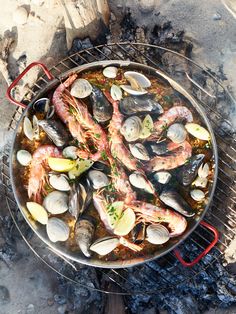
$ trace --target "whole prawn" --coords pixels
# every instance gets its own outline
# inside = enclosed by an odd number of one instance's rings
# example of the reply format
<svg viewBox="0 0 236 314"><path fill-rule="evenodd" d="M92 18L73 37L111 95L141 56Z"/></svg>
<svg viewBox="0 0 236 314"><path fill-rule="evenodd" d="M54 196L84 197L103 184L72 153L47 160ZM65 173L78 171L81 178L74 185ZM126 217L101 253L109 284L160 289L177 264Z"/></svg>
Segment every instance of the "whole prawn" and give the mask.
<svg viewBox="0 0 236 314"><path fill-rule="evenodd" d="M64 82L59 85L54 92L52 99L53 104L55 108L56 113L63 122L67 125L68 125L69 130L73 137L77 139L80 143L84 143L85 141L85 135L83 131L81 126L72 113L70 113L69 106L65 103L63 99L63 95L68 87L72 85L72 83L76 80L77 76L77 74L73 74Z"/></svg>
<svg viewBox="0 0 236 314"><path fill-rule="evenodd" d="M121 127L123 119L123 115L120 112L118 106L118 101L114 101L111 96L109 92L104 92L104 93L108 100L112 103L113 107L113 113L112 118L110 122L108 132L109 130L110 140L110 145L111 153L113 157L118 159L124 166L130 170L136 170L139 168L138 161L134 158L130 152L126 147L123 142L123 138L119 131Z"/></svg>
<svg viewBox="0 0 236 314"><path fill-rule="evenodd" d="M175 237L181 235L185 230L187 226L187 222L185 218L181 215L172 210L168 209L166 209L153 205L149 203L138 201L136 201L129 205L129 207L130 207L134 210L138 217L138 221L143 221L147 223L160 223L162 222L167 223L168 227L170 230L170 235L171 237Z"/></svg>
<svg viewBox="0 0 236 314"><path fill-rule="evenodd" d="M96 153L90 153L79 149L78 152L79 157L92 159L94 161L101 159L103 155L108 153L109 147L106 133L104 131L100 125L96 122L95 122L90 114L86 105L71 95L64 95L63 98L66 103L73 107L75 111L75 115L76 119L81 127L85 130L86 137L92 139L92 140L97 151Z"/></svg>
<svg viewBox="0 0 236 314"><path fill-rule="evenodd" d="M188 158L190 158L192 154L192 148L190 144L186 141L185 141L181 143L175 151L172 151L172 154L167 156L156 156L149 161L145 167L146 170L152 172L162 170L167 170L176 168L184 164Z"/></svg>
<svg viewBox="0 0 236 314"><path fill-rule="evenodd" d="M33 154L33 157L31 162L30 169L28 185L28 194L29 198L34 198L32 199L36 202L41 203L42 199L41 193L43 190L43 186L45 182L46 176L46 172L45 168L47 164L46 163L47 159L50 157L60 157L63 155L62 154L56 146L52 145L43 145L39 147L38 147Z"/></svg>

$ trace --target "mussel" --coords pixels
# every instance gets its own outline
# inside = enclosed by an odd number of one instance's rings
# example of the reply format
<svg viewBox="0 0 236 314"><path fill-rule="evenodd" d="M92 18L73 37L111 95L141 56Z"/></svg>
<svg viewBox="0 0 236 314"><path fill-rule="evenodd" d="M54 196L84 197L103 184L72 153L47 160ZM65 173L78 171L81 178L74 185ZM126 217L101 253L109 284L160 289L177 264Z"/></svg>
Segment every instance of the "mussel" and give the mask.
<svg viewBox="0 0 236 314"><path fill-rule="evenodd" d="M168 206L174 209L183 215L187 217L191 217L195 215L195 213L191 207L190 206L179 193L172 189L168 189L168 188L163 190L159 197L162 202Z"/></svg>
<svg viewBox="0 0 236 314"><path fill-rule="evenodd" d="M148 95L138 96L129 96L122 99L121 100L119 106L120 110L123 114L128 115L150 113L161 115L164 111L162 107L154 98L155 96L151 94L146 94Z"/></svg>
<svg viewBox="0 0 236 314"><path fill-rule="evenodd" d="M39 120L38 123L41 128L42 126L42 128L48 136L53 142L56 146L61 147L65 145L69 141L70 137L70 135L67 130L63 124L63 123L58 120L50 119L46 119L48 120Z"/></svg>
<svg viewBox="0 0 236 314"><path fill-rule="evenodd" d="M136 158L138 158L138 159L147 161L151 159L150 158L146 149L144 145L140 143L136 143L134 144L129 144L129 148L132 155Z"/></svg>
<svg viewBox="0 0 236 314"><path fill-rule="evenodd" d="M156 224L154 225L149 225L146 230L146 237L147 241L153 244L160 245L166 243L170 238L170 234L167 228L164 226L160 224Z"/></svg>
<svg viewBox="0 0 236 314"><path fill-rule="evenodd" d="M160 156L166 154L170 152L169 146L169 141L165 140L164 140L160 142L146 142L145 146L148 150L149 151L154 155L156 155Z"/></svg>
<svg viewBox="0 0 236 314"><path fill-rule="evenodd" d="M186 130L182 124L178 123L174 123L168 128L167 132L167 136L172 142L177 143L183 143L181 142L185 141L187 134Z"/></svg>
<svg viewBox="0 0 236 314"><path fill-rule="evenodd" d="M165 171L161 171L157 172L153 175L155 180L160 183L162 184L166 184L169 183L170 180L172 176L169 172Z"/></svg>
<svg viewBox="0 0 236 314"><path fill-rule="evenodd" d="M124 122L120 130L121 134L125 137L125 140L129 142L137 140L139 138L142 128L142 122L140 118L136 116L132 116L132 117L127 118Z"/></svg>
<svg viewBox="0 0 236 314"><path fill-rule="evenodd" d="M86 257L90 257L91 255L91 253L89 249L92 243L94 235L95 229L95 223L93 217L89 216L86 216L77 221L75 228L75 240L82 252Z"/></svg>
<svg viewBox="0 0 236 314"><path fill-rule="evenodd" d="M55 108L54 110L54 106L50 105L50 99L46 98L40 98L33 104L33 108L35 111L35 112L40 114L40 116L46 119L47 119L51 118L54 114Z"/></svg>
<svg viewBox="0 0 236 314"><path fill-rule="evenodd" d="M116 237L106 237L98 239L90 246L90 250L102 256L106 255L113 251L120 243L118 238Z"/></svg>
<svg viewBox="0 0 236 314"><path fill-rule="evenodd" d="M139 223L134 227L132 231L131 230L132 241L137 244L141 244L145 239L146 230L146 226L143 222Z"/></svg>
<svg viewBox="0 0 236 314"><path fill-rule="evenodd" d="M92 100L93 115L96 120L100 123L103 123L108 121L111 119L113 112L113 107L112 105L107 99L99 88L95 86L93 86L92 92L90 96L91 102Z"/></svg>
<svg viewBox="0 0 236 314"><path fill-rule="evenodd" d="M78 181L73 184L69 195L69 211L76 219L77 220L80 215L84 213L84 212L89 206L92 200L92 189L90 183L87 179L83 179Z"/></svg>
<svg viewBox="0 0 236 314"><path fill-rule="evenodd" d="M187 186L191 184L193 182L197 175L198 170L205 156L203 155L205 154L198 154L191 157L190 158L186 164L182 166L178 169L177 178L180 183L185 186Z"/></svg>

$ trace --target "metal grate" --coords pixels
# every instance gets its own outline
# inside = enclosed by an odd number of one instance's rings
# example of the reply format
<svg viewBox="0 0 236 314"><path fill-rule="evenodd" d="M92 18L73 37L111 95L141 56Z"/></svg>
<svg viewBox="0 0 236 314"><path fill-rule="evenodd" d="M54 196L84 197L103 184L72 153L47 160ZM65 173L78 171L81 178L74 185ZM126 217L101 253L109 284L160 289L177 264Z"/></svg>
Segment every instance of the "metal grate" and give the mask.
<svg viewBox="0 0 236 314"><path fill-rule="evenodd" d="M19 231L26 242L36 255L54 271L75 283L80 284L88 288L108 293L115 293L128 295L132 294L155 293L158 286L158 292L163 292L172 287L192 280L196 276L218 261L222 260L223 254L235 236L236 214L236 186L235 182L236 170L235 158L236 154L236 144L235 134L230 120L230 116L235 105L235 101L217 78L197 64L176 52L159 46L137 43L115 43L95 47L81 51L68 57L52 68L51 73L56 77L71 68L85 63L107 59L112 60L116 59L127 60L144 63L162 70L186 88L188 92L194 95L204 108L205 112L212 124L218 145L219 157L219 175L217 186L212 205L204 220L215 226L220 233L220 239L215 248L196 265L189 269L185 268L177 261L175 256L172 252L153 262L132 268L107 270L103 269L94 269L97 280L93 285L88 285L79 276L81 270L88 266L68 261L63 257L57 255L35 236L28 238L22 226L27 223L19 218L17 206L11 188L9 176L9 147L6 147L2 160L1 169L2 179L5 190L6 200L9 211ZM185 259L193 259L198 253L206 248L212 240L212 234L200 225L180 247ZM25 103L34 97L45 85L49 81L43 76L38 79L24 99ZM17 123L22 113L22 108L17 108L9 126L9 131L14 131Z"/></svg>

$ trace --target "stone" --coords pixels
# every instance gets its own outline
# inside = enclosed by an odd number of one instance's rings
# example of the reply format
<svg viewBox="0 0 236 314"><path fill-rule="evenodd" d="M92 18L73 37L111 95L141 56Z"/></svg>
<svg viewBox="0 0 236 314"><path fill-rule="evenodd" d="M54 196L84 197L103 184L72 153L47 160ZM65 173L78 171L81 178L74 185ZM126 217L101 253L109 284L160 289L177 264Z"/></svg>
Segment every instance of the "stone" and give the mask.
<svg viewBox="0 0 236 314"><path fill-rule="evenodd" d="M150 1L143 0L139 0L139 9L141 12L147 14L145 13L149 13L153 11L156 5L156 1L154 0L148 0Z"/></svg>
<svg viewBox="0 0 236 314"><path fill-rule="evenodd" d="M31 314L35 313L35 308L33 304L29 304L27 307L26 312L26 314Z"/></svg>
<svg viewBox="0 0 236 314"><path fill-rule="evenodd" d="M10 300L10 295L8 289L4 286L0 286L0 305L2 305L8 303Z"/></svg>
<svg viewBox="0 0 236 314"><path fill-rule="evenodd" d="M28 17L28 13L26 9L23 7L19 7L14 11L13 16L13 18L14 22L18 24L19 25L24 25L27 21Z"/></svg>
<svg viewBox="0 0 236 314"><path fill-rule="evenodd" d="M57 308L58 313L61 314L65 314L67 310L67 305L65 304L60 306Z"/></svg>
<svg viewBox="0 0 236 314"><path fill-rule="evenodd" d="M217 21L215 20L221 20L222 17L220 13L218 13L218 12L213 15L213 20Z"/></svg>

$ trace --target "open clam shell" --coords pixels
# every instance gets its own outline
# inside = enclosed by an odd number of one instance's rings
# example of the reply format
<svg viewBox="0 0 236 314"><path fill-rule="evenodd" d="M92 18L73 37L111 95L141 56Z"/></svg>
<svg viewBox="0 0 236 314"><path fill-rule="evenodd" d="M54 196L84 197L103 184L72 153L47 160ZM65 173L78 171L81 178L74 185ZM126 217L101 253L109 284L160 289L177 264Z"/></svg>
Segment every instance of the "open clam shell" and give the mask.
<svg viewBox="0 0 236 314"><path fill-rule="evenodd" d="M49 217L46 227L47 234L49 238L52 242L65 241L69 238L69 236L70 230L68 225L62 220L58 218L54 217L50 218Z"/></svg>
<svg viewBox="0 0 236 314"><path fill-rule="evenodd" d="M121 85L121 88L125 91L131 95L143 95L147 93L148 92L144 89L151 86L151 83L149 79L144 75L140 73L133 71L128 71L124 73L125 78L129 81L130 85Z"/></svg>
<svg viewBox="0 0 236 314"><path fill-rule="evenodd" d="M136 144L129 144L129 148L132 155L136 158L138 158L138 159L147 161L151 159L150 158L146 149L143 144L139 143L134 143Z"/></svg>
<svg viewBox="0 0 236 314"><path fill-rule="evenodd" d="M82 78L75 80L71 87L71 92L70 90L71 95L77 98L85 98L89 96L92 92L92 85L85 79L80 79Z"/></svg>

